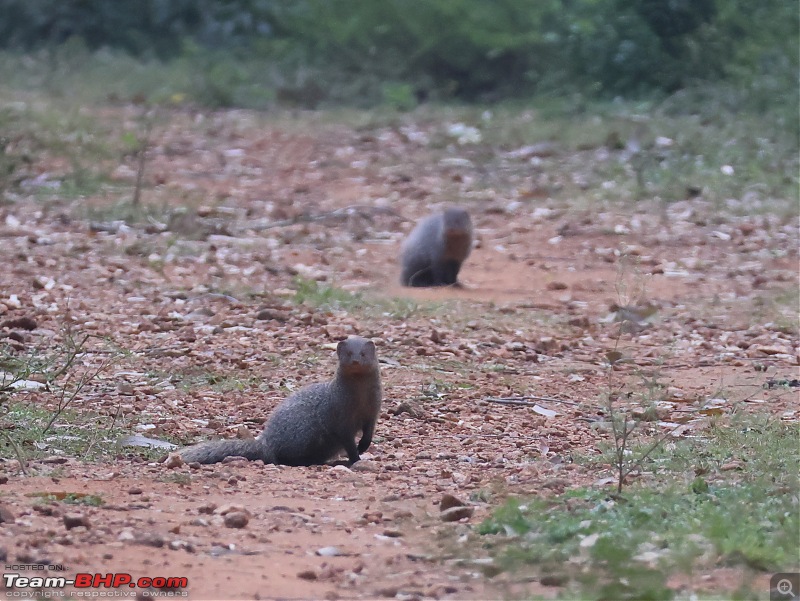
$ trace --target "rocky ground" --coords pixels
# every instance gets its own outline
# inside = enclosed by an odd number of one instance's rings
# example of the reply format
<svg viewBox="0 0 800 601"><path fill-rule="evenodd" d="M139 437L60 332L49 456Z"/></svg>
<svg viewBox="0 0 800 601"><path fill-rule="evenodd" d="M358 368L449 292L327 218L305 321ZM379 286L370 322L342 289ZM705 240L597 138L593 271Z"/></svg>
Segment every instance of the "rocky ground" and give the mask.
<svg viewBox="0 0 800 601"><path fill-rule="evenodd" d="M112 177L100 191L70 199L57 191L70 162L56 153L42 153L22 186L0 208L0 335L17 358L29 354L58 361L65 343L85 341L69 370L49 389L26 384L3 401L54 410L66 400L70 406L33 450L0 442L0 545L6 564L62 564L67 574L125 572L137 577L187 577L191 599L341 598L496 598L507 594L557 595L558 591L522 574L497 574L464 536L507 494L550 495L578 486L610 484L611 465L591 463L609 443L607 402L656 409L642 433L696 436L714 417L759 410L793 422L800 416L796 389L768 384L798 379L798 228L791 210L710 203L701 195L675 203L592 200L592 190L616 185L598 176L599 164L625 163L621 151L601 146L571 150L552 145L506 148L448 142L434 121L357 126L270 118L234 111L162 115L148 143L141 197L149 218L125 222L139 167L135 155L100 162ZM373 446L351 470L342 465L294 468L236 461L202 468L159 461L158 453L116 443L120 434L187 444L208 438L256 435L273 407L292 390L332 375L335 343L351 333L373 338L381 358L385 399ZM461 289L407 290L398 286L398 246L417 218L449 202L468 208L476 228L477 246L463 268ZM75 420L86 436L81 454L65 452L61 423ZM136 129L135 109L105 108L95 118ZM1 431L18 434L28 423L7 413L0 423ZM508 405L495 400L525 397L530 405ZM442 512L441 501L469 508Z"/></svg>

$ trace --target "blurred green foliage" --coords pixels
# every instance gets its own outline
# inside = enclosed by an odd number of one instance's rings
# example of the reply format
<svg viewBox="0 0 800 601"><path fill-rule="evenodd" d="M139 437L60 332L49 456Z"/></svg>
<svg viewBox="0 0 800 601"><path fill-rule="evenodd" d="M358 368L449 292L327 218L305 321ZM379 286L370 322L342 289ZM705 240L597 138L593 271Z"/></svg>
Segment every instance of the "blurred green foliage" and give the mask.
<svg viewBox="0 0 800 601"><path fill-rule="evenodd" d="M279 93L297 103L314 105L324 100L360 99L367 104L385 99L404 107L428 98L474 100L488 100L539 93L581 92L601 96L671 93L698 80L727 80L749 85L766 77L772 90L796 88L800 31L796 0L779 0L565 0L1 0L0 5L0 47L24 51L55 48L77 36L93 51L105 47L120 49L145 59L182 59L207 51L211 74L207 76L220 83L215 103L235 103L226 81L247 76L229 70L228 60L257 60L281 82Z"/></svg>

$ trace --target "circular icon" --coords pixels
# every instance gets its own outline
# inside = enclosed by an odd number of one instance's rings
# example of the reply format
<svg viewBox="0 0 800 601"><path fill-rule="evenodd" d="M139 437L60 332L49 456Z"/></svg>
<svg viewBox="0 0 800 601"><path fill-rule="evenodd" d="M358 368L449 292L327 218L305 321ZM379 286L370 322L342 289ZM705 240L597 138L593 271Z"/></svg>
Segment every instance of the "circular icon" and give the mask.
<svg viewBox="0 0 800 601"><path fill-rule="evenodd" d="M779 593L783 595L788 595L794 597L793 589L791 581L787 579L782 579L777 582L776 588Z"/></svg>

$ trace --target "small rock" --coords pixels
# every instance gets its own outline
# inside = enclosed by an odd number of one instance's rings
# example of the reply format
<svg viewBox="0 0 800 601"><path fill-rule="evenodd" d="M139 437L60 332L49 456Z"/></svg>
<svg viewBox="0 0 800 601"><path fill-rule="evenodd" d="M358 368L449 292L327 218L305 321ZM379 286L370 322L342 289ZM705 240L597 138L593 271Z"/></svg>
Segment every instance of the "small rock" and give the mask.
<svg viewBox="0 0 800 601"><path fill-rule="evenodd" d="M562 586L566 584L567 580L566 576L558 574L550 574L544 575L540 578L540 583L545 586Z"/></svg>
<svg viewBox="0 0 800 601"><path fill-rule="evenodd" d="M161 548L165 546L165 540L160 534L153 532L146 532L142 533L136 533L134 540L136 544L157 548Z"/></svg>
<svg viewBox="0 0 800 601"><path fill-rule="evenodd" d="M139 495L143 493L142 489L138 487L133 487L128 490L128 494L133 495Z"/></svg>
<svg viewBox="0 0 800 601"><path fill-rule="evenodd" d="M384 530L382 534L387 537L394 538L398 538L403 536L403 533L401 531L393 529L386 529L388 530Z"/></svg>
<svg viewBox="0 0 800 601"><path fill-rule="evenodd" d="M15 517L13 513L4 505L0 505L0 523L14 523Z"/></svg>
<svg viewBox="0 0 800 601"><path fill-rule="evenodd" d="M217 504L210 502L205 504L198 507L198 513L210 515L214 513L217 508Z"/></svg>
<svg viewBox="0 0 800 601"><path fill-rule="evenodd" d="M224 523L226 527L233 528L244 528L248 524L249 520L249 516L244 512L236 511L235 511L224 514Z"/></svg>
<svg viewBox="0 0 800 601"><path fill-rule="evenodd" d="M553 291L565 290L569 287L566 283L558 281L552 281L547 284L547 289Z"/></svg>
<svg viewBox="0 0 800 601"><path fill-rule="evenodd" d="M59 511L58 504L51 504L43 505L39 504L33 505L33 510L38 513L42 515L49 516L56 516L61 515Z"/></svg>
<svg viewBox="0 0 800 601"><path fill-rule="evenodd" d="M88 519L85 514L79 513L68 513L63 516L63 522L66 529L69 530L76 527L83 526L90 529L90 524Z"/></svg>
<svg viewBox="0 0 800 601"><path fill-rule="evenodd" d="M456 507L462 507L467 505L467 503L448 493L444 493L439 503L440 511L445 511L451 508Z"/></svg>
<svg viewBox="0 0 800 601"><path fill-rule="evenodd" d="M392 586L386 586L376 591L376 595L382 597L393 598L397 596L399 588Z"/></svg>
<svg viewBox="0 0 800 601"><path fill-rule="evenodd" d="M180 467L184 465L184 461L179 453L175 452L176 453L170 453L164 462L165 467L172 469Z"/></svg>
<svg viewBox="0 0 800 601"><path fill-rule="evenodd" d="M237 429L236 434L238 439L245 440L251 440L255 438L252 433L247 427L242 424Z"/></svg>
<svg viewBox="0 0 800 601"><path fill-rule="evenodd" d="M453 507L441 512L440 515L441 520L445 522L451 522L458 521L464 518L468 518L472 516L474 512L474 508L472 507L462 506L464 507Z"/></svg>
<svg viewBox="0 0 800 601"><path fill-rule="evenodd" d="M342 555L341 551L337 547L333 546L327 546L329 547L324 547L316 550L316 554L320 556L327 557L334 557Z"/></svg>
<svg viewBox="0 0 800 601"><path fill-rule="evenodd" d="M368 460L360 460L351 466L351 471L362 472L370 472L374 473L379 471L379 467L374 461Z"/></svg>
<svg viewBox="0 0 800 601"><path fill-rule="evenodd" d="M249 512L244 506L237 504L225 504L218 507L213 511L214 514L221 515L225 515L229 513L236 512L246 513L249 517Z"/></svg>
<svg viewBox="0 0 800 601"><path fill-rule="evenodd" d="M301 579L310 581L317 580L317 575L315 571L308 569L310 570L304 570L297 573L297 577Z"/></svg>
<svg viewBox="0 0 800 601"><path fill-rule="evenodd" d="M422 413L419 408L410 402L406 401L402 402L394 408L389 410L389 412L396 416L406 413L413 418L417 419L421 417Z"/></svg>
<svg viewBox="0 0 800 601"><path fill-rule="evenodd" d="M170 541L168 547L172 550L186 550L187 552L194 553L194 548L192 544L186 541L180 540L174 540Z"/></svg>
<svg viewBox="0 0 800 601"><path fill-rule="evenodd" d="M6 320L0 323L0 328L17 329L21 329L30 331L35 330L38 326L35 320L29 317L21 317L19 318Z"/></svg>
<svg viewBox="0 0 800 601"><path fill-rule="evenodd" d="M66 457L56 456L51 456L41 460L41 463L53 465L61 465L66 463L70 460Z"/></svg>
<svg viewBox="0 0 800 601"><path fill-rule="evenodd" d="M262 309L256 314L255 318L258 320L272 320L277 321L283 323L287 322L289 318L287 314L271 309Z"/></svg>
<svg viewBox="0 0 800 601"><path fill-rule="evenodd" d="M570 482L568 479L562 478L550 478L546 480L541 484L542 488L561 490L569 486Z"/></svg>
<svg viewBox="0 0 800 601"><path fill-rule="evenodd" d="M780 354L784 354L788 355L792 352L790 348L773 345L774 346L757 346L754 348L748 349L748 356L754 356L765 355L770 356ZM750 353L751 350L755 352Z"/></svg>

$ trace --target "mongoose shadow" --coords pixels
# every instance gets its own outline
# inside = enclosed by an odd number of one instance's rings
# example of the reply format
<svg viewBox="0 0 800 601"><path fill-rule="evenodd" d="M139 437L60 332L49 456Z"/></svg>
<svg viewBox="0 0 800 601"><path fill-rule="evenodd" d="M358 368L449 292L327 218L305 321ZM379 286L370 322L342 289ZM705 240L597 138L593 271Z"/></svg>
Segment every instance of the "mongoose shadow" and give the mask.
<svg viewBox="0 0 800 601"><path fill-rule="evenodd" d="M460 208L449 208L441 212L430 215L419 222L402 245L401 254L401 285L412 287L430 287L458 285L458 274L464 261L472 250L472 224L468 213Z"/></svg>
<svg viewBox="0 0 800 601"><path fill-rule="evenodd" d="M219 462L230 456L240 456L252 460L260 459L267 463L294 466L305 466L323 464L335 458L344 450L350 464L357 462L371 444L382 401L382 390L376 348L371 340L354 336L337 344L338 368L332 380L307 386L294 393L281 402L270 416L264 429L257 438L249 440L229 440L205 442L182 449L179 453L184 461L207 464ZM361 438L356 444L356 436L360 431Z"/></svg>

